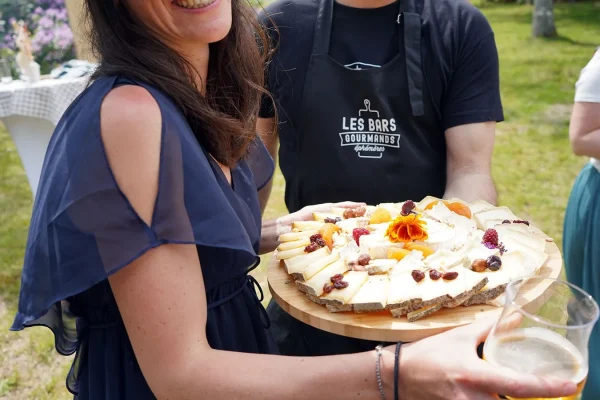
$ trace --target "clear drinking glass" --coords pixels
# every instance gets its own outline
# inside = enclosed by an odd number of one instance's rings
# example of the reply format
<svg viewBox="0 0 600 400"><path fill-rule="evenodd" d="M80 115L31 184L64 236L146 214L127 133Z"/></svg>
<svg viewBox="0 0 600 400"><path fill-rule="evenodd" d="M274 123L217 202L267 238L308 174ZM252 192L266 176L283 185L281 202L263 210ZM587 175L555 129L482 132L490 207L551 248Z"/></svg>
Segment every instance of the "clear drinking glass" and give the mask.
<svg viewBox="0 0 600 400"><path fill-rule="evenodd" d="M573 396L558 398L564 400L573 400L578 399L587 379L588 369L588 342L593 328L599 317L599 308L597 303L589 294L572 284L559 280L540 277L531 277L513 281L508 284L506 290L506 302L501 316L485 342L483 353L484 359L494 365L508 367L519 372L572 381L578 385L578 392ZM540 398L530 400L549 400Z"/></svg>
<svg viewBox="0 0 600 400"><path fill-rule="evenodd" d="M0 62L0 81L3 83L10 83L12 80L12 73L9 62L5 59L1 59Z"/></svg>

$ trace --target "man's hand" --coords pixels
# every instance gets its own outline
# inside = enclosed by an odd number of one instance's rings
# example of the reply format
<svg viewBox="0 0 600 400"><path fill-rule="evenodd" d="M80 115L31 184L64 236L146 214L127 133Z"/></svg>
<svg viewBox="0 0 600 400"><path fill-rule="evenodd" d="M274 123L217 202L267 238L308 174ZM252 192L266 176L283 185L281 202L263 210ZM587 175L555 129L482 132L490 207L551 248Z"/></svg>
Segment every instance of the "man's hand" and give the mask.
<svg viewBox="0 0 600 400"><path fill-rule="evenodd" d="M331 203L327 203L305 207L296 212L277 219L277 228L278 234L286 233L291 231L291 224L295 221L309 221L313 220L313 213L318 212L328 212L333 208L354 208L366 206L366 203L349 202Z"/></svg>
<svg viewBox="0 0 600 400"><path fill-rule="evenodd" d="M447 146L447 181L444 199L457 198L469 202L481 199L495 205L497 201L497 195L491 174L491 162L495 139L495 122L485 122L458 126L448 129L445 134Z"/></svg>

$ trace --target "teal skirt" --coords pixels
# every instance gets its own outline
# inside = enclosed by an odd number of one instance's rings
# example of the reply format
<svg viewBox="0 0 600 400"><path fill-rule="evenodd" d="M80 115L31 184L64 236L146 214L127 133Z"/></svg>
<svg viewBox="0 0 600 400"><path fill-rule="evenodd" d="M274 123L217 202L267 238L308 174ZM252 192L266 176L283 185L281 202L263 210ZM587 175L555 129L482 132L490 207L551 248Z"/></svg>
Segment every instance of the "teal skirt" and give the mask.
<svg viewBox="0 0 600 400"><path fill-rule="evenodd" d="M600 299L600 173L593 165L587 164L577 178L571 193L565 216L563 238L563 252L567 277L569 281L585 290L599 302ZM597 324L592 333L589 346L589 376L583 394L582 400L600 400L600 328Z"/></svg>

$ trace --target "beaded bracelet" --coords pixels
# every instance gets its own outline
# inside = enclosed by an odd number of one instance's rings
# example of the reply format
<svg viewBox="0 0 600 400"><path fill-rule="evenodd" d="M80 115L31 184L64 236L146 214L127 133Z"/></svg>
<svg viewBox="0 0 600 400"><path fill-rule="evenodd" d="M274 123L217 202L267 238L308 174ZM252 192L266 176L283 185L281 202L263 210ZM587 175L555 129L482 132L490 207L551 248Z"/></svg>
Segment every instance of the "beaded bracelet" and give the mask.
<svg viewBox="0 0 600 400"><path fill-rule="evenodd" d="M396 345L395 353L394 370L394 400L398 400L399 398L399 382L398 384L399 376L399 361L400 351L402 344L402 342L398 342Z"/></svg>
<svg viewBox="0 0 600 400"><path fill-rule="evenodd" d="M382 345L378 345L375 350L376 350L377 354L376 369L376 373L377 381L381 397L382 400L385 400L385 395L382 378L381 377L381 359L383 346Z"/></svg>

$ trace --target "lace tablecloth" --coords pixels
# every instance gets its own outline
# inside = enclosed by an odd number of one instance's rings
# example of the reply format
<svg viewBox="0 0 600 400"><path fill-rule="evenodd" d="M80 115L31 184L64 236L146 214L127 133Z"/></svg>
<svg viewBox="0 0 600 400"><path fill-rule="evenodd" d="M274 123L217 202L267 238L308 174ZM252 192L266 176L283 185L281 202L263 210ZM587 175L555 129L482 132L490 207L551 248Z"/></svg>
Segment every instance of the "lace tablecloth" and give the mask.
<svg viewBox="0 0 600 400"><path fill-rule="evenodd" d="M16 81L6 84L0 84L0 118L16 115L43 119L47 120L56 125L65 111L75 98L84 90L88 83L89 78L84 78L64 79L50 79L42 80L34 84L30 84L20 81Z"/></svg>

